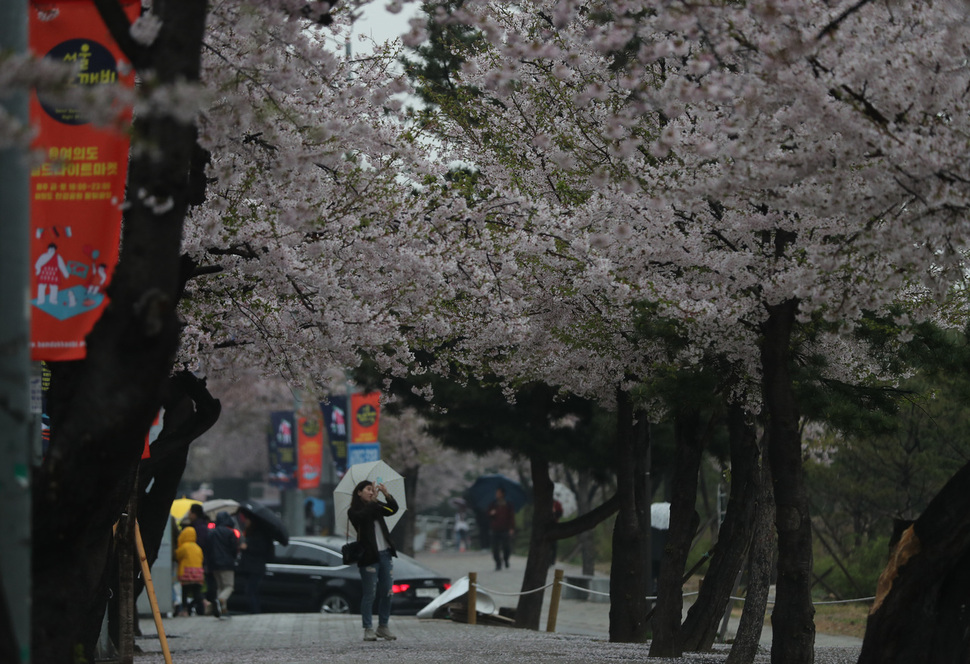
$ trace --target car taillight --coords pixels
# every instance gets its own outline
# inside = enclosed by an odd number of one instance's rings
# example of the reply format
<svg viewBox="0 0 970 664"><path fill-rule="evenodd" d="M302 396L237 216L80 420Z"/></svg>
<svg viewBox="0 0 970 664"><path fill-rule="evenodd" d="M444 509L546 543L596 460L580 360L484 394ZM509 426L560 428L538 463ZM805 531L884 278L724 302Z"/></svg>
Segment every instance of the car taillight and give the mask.
<svg viewBox="0 0 970 664"><path fill-rule="evenodd" d="M406 592L410 588L410 584L392 584L392 593L394 594Z"/></svg>
<svg viewBox="0 0 970 664"><path fill-rule="evenodd" d="M450 589L452 584L448 582L445 582L443 585L443 589L446 590Z"/></svg>

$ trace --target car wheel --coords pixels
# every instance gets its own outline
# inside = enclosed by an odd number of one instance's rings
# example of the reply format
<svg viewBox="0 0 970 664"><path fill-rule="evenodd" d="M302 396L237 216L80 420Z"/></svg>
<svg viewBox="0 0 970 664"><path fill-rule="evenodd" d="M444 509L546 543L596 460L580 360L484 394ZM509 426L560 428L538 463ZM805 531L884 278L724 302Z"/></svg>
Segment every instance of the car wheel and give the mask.
<svg viewBox="0 0 970 664"><path fill-rule="evenodd" d="M336 593L328 593L322 600L320 608L320 613L331 614L345 614L350 613L350 605L348 601L342 594Z"/></svg>

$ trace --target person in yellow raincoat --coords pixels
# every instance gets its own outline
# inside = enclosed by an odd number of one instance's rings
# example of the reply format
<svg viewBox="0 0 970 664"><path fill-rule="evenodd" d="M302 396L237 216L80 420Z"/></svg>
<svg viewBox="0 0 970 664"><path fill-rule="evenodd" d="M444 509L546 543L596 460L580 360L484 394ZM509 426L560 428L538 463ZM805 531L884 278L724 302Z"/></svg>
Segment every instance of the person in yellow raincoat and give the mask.
<svg viewBox="0 0 970 664"><path fill-rule="evenodd" d="M175 554L178 565L177 572L177 577L182 587L182 607L180 615L185 616L190 615L194 608L196 615L204 615L205 610L202 592L204 577L204 557L202 548L196 543L196 530L190 526L186 526L180 533Z"/></svg>

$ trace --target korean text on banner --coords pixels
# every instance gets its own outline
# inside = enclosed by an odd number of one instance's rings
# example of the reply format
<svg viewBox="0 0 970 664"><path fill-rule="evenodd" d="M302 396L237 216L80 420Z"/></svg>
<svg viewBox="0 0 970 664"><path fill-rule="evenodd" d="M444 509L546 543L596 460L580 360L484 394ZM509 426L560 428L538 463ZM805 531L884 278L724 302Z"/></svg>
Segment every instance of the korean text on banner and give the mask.
<svg viewBox="0 0 970 664"><path fill-rule="evenodd" d="M336 396L330 395L326 401L320 403L326 425L327 435L336 472L341 476L347 470L347 447L348 443L347 428L347 417L348 405L346 396Z"/></svg>
<svg viewBox="0 0 970 664"><path fill-rule="evenodd" d="M372 392L364 394L351 394L352 425L351 430L351 443L369 443L378 441L379 412L381 392Z"/></svg>
<svg viewBox="0 0 970 664"><path fill-rule="evenodd" d="M38 131L32 147L44 156L44 161L32 170L30 180L31 214L31 355L34 360L63 361L85 357L85 338L106 305L105 290L119 255L120 227L128 163L130 107L118 107L113 126L93 126L76 107L41 93L32 95L30 102L30 120ZM32 2L29 14L29 49L43 57L75 66L72 85L88 87L113 85L134 86L134 72L105 27L93 2L82 0L54 0L50 2ZM139 15L140 2L122 2L130 21Z"/></svg>
<svg viewBox="0 0 970 664"><path fill-rule="evenodd" d="M321 482L323 454L323 424L322 415L314 417L298 416L297 459L297 489L309 489L318 487Z"/></svg>
<svg viewBox="0 0 970 664"><path fill-rule="evenodd" d="M296 488L297 455L296 440L296 417L292 411L272 411L270 415L270 427L268 443L269 449L269 475L268 480L271 485L281 489Z"/></svg>

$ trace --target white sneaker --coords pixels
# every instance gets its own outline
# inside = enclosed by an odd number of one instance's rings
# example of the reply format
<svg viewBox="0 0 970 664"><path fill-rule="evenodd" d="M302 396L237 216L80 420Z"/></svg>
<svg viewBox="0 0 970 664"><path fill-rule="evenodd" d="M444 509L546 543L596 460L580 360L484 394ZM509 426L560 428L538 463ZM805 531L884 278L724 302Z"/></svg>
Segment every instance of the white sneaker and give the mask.
<svg viewBox="0 0 970 664"><path fill-rule="evenodd" d="M377 641L377 635L372 628L365 628L363 640L366 641Z"/></svg>
<svg viewBox="0 0 970 664"><path fill-rule="evenodd" d="M391 632L387 626L378 626L376 632L376 636L388 640L395 640L398 638Z"/></svg>

